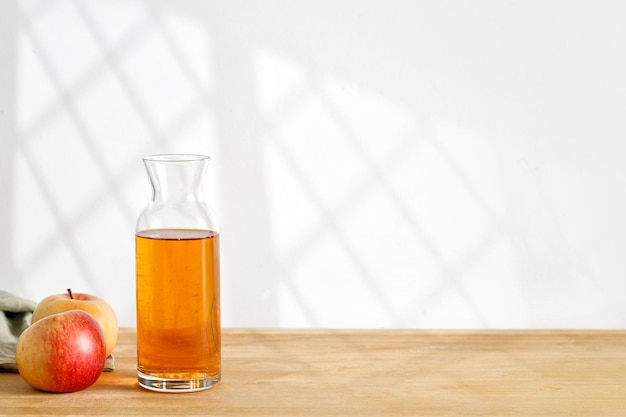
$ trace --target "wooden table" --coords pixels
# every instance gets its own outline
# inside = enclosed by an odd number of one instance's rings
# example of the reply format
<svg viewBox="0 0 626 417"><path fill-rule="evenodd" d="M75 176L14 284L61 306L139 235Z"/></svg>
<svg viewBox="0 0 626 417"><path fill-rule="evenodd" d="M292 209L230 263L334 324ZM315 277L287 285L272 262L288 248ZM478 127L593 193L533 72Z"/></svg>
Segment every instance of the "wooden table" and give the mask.
<svg viewBox="0 0 626 417"><path fill-rule="evenodd" d="M194 393L166 394L147 391L137 386L135 371L135 334L133 329L122 329L118 345L115 350L117 370L102 375L96 384L85 390L69 394L51 394L34 390L16 374L0 374L0 415L138 415L278 416L559 416L626 416L626 331L443 331L409 330L223 330L223 381L213 389Z"/></svg>

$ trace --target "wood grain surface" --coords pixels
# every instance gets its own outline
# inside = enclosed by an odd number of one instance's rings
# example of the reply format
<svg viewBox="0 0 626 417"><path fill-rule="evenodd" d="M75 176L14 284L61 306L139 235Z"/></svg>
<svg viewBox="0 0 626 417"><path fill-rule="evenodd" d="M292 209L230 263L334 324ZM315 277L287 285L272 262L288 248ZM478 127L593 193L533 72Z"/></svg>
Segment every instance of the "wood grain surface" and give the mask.
<svg viewBox="0 0 626 417"><path fill-rule="evenodd" d="M223 329L223 381L213 389L196 393L166 394L147 391L137 386L135 366L135 334L133 329L122 329L118 345L115 350L116 370L102 375L95 385L85 390L69 394L50 394L34 390L16 374L0 374L0 415L32 415L269 416L620 416L626 416L626 331L511 331L345 330L269 330Z"/></svg>

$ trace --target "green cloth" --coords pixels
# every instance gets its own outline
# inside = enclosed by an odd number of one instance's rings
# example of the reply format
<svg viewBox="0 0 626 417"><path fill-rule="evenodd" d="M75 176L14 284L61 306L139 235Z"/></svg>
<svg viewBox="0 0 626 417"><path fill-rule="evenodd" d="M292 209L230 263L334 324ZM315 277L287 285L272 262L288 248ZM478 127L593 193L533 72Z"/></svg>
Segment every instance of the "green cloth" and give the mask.
<svg viewBox="0 0 626 417"><path fill-rule="evenodd" d="M20 335L30 324L31 317L37 303L14 295L4 291L0 290L0 328L0 372L17 372L15 360L15 348L17 340Z"/></svg>

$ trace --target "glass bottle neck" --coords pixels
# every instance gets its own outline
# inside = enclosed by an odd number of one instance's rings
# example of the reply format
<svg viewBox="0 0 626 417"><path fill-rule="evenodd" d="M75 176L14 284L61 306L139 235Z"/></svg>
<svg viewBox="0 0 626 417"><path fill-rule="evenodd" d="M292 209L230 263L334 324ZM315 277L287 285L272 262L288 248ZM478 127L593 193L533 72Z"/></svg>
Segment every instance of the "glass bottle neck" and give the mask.
<svg viewBox="0 0 626 417"><path fill-rule="evenodd" d="M153 188L153 201L177 201L202 200L202 192L203 180L208 164L208 158L204 159L162 159L155 158L151 159L143 159Z"/></svg>
<svg viewBox="0 0 626 417"><path fill-rule="evenodd" d="M210 231L214 233L219 233L219 226L216 218L204 200L204 196L202 192L205 173L208 167L209 158L201 155L158 155L146 157L143 160L153 191L152 199L146 206L139 216L136 225L136 232L143 232L148 230L181 229Z"/></svg>

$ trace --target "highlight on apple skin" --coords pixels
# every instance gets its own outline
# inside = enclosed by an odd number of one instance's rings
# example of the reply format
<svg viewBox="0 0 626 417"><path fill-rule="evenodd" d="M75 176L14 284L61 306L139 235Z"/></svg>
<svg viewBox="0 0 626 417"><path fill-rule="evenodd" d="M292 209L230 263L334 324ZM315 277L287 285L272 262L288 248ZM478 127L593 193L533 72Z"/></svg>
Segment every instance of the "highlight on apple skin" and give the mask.
<svg viewBox="0 0 626 417"><path fill-rule="evenodd" d="M106 344L104 335L99 324L90 314L80 310L72 310L48 316L39 320L23 331L18 340L15 353L18 371L25 381L36 389L49 392L66 393L83 390L94 384L101 374L105 363L106 356Z"/></svg>

